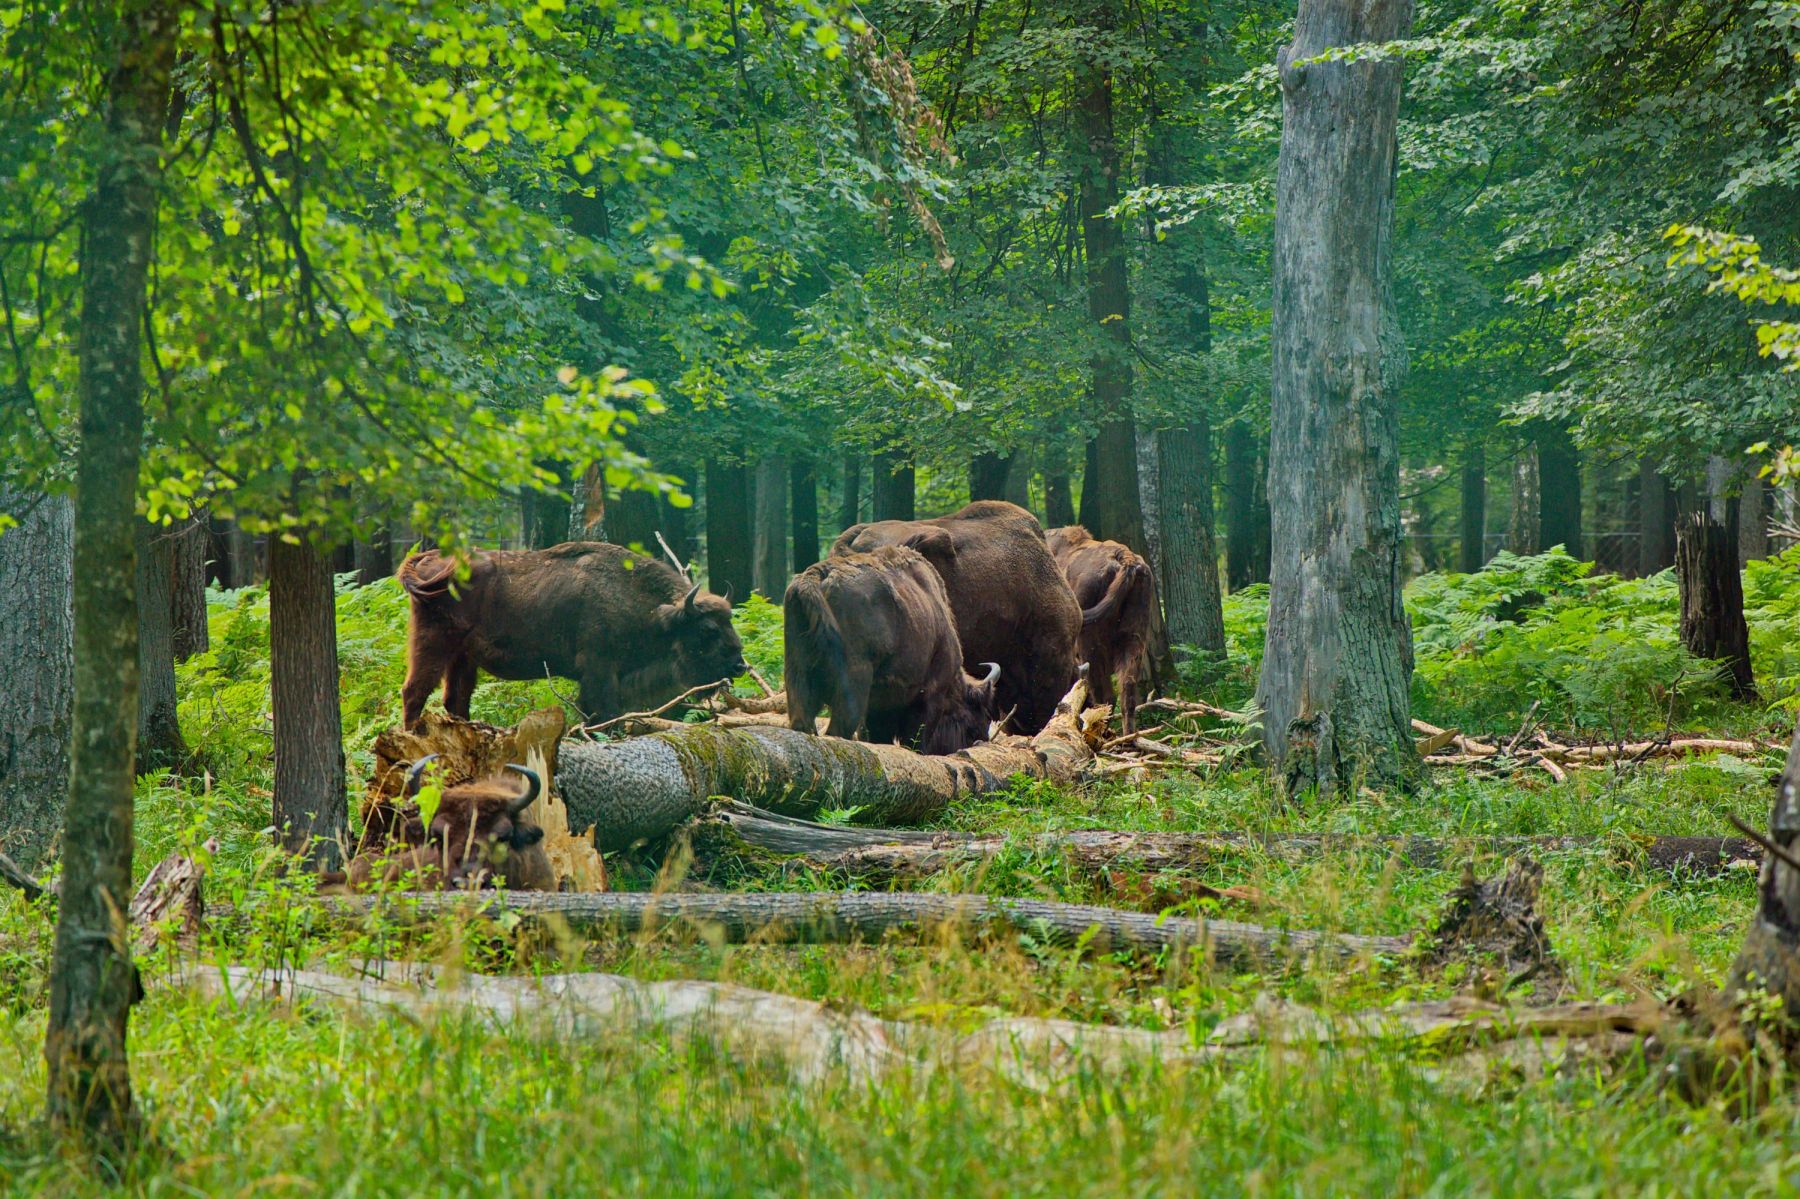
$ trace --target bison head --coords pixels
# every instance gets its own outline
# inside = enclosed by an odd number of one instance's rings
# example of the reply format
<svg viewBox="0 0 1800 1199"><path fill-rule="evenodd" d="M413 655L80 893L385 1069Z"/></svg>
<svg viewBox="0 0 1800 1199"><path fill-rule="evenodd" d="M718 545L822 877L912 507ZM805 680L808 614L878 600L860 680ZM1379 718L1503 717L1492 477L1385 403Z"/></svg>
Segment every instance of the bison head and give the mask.
<svg viewBox="0 0 1800 1199"><path fill-rule="evenodd" d="M731 679L747 673L748 667L743 657L741 641L732 623L730 603L722 597L711 594L702 595L700 587L695 584L680 602L660 605L655 612L655 625L669 637L672 649L672 665L681 686L692 687L724 679Z"/></svg>
<svg viewBox="0 0 1800 1199"><path fill-rule="evenodd" d="M506 768L522 777L527 785L521 793L497 777L445 789L428 828L422 823L422 813L414 812L404 825L400 839L409 846L423 847L431 865L441 874L443 887L463 887L497 877L507 879L513 886L534 885L514 878L525 864L516 860L541 843L544 830L521 819L540 794L542 784L537 772L523 766L509 764ZM431 755L415 763L408 780L408 794L416 794L425 766L437 755Z"/></svg>
<svg viewBox="0 0 1800 1199"><path fill-rule="evenodd" d="M996 684L1002 669L997 663L986 662L987 673L981 679L964 673L961 680L962 702L952 707L951 711L932 728L927 729L921 751L928 754L952 754L987 739L996 714Z"/></svg>

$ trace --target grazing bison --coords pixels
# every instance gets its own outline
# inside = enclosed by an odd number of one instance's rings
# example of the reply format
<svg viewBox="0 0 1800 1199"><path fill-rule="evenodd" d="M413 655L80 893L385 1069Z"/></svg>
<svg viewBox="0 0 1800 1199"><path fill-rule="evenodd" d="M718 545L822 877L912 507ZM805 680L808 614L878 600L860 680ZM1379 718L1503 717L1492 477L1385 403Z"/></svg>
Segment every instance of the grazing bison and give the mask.
<svg viewBox="0 0 1800 1199"><path fill-rule="evenodd" d="M632 707L654 707L693 687L740 675L747 670L728 601L693 588L669 565L609 543L581 542L533 551L499 551L474 555L469 579L457 582L453 560L433 551L408 557L397 576L411 598L409 665L402 696L404 725L415 728L430 694L442 680L446 711L467 719L478 668L502 679L571 678L579 684L579 704L587 721L606 720Z"/></svg>
<svg viewBox="0 0 1800 1199"><path fill-rule="evenodd" d="M419 760L411 768L400 804L383 802L372 805L365 814L365 830L357 853L343 871L322 874L324 884L356 890L375 882L394 883L410 875L420 890L443 890L495 885L521 890L556 890L558 881L540 844L544 831L522 818L542 791L538 773L520 765L507 766L526 781L522 793L513 781L497 776L444 789L428 828L416 801L422 778L435 753Z"/></svg>
<svg viewBox="0 0 1800 1199"><path fill-rule="evenodd" d="M1028 734L1042 730L1075 677L1081 614L1067 583L1051 557L1040 524L1023 508L1001 501L978 501L949 516L919 521L890 520L856 525L841 533L830 552L835 556L870 551L885 545L904 545L920 552L942 578L968 669L988 660L1001 666L996 699L1000 712L1012 711L1011 727Z"/></svg>
<svg viewBox="0 0 1800 1199"><path fill-rule="evenodd" d="M990 662L984 677L978 680L963 673L963 653L942 581L922 555L904 547L888 546L869 553L839 554L806 569L789 584L784 599L784 677L790 726L810 733L821 708L830 708L829 735L849 738L863 731L870 742L903 742L929 754L952 754L986 738L994 716L995 680L1002 668Z"/></svg>
<svg viewBox="0 0 1800 1199"><path fill-rule="evenodd" d="M1049 531L1047 543L1082 609L1082 625L1078 645L1079 659L1089 666L1090 697L1096 705L1114 702L1114 674L1118 679L1117 699L1125 732L1135 732L1141 673L1156 601L1153 574L1145 560L1120 542L1095 540L1086 529L1077 525Z"/></svg>

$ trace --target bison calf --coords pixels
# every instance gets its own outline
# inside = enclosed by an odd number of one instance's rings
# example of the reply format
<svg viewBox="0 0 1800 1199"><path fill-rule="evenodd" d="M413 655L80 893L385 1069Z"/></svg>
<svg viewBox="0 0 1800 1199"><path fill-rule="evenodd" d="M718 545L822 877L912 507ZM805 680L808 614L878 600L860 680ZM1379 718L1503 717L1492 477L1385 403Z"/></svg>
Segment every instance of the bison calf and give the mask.
<svg viewBox="0 0 1800 1199"><path fill-rule="evenodd" d="M988 736L1000 666L989 663L985 679L964 674L962 650L941 579L921 554L903 547L885 547L869 553L839 554L808 568L791 582L784 597L785 684L790 726L810 733L822 708L830 709L829 735L913 744L927 754L952 754Z"/></svg>
<svg viewBox="0 0 1800 1199"><path fill-rule="evenodd" d="M670 566L613 544L583 541L535 551L498 551L474 555L468 580L456 582L454 561L433 551L408 557L397 574L411 601L408 674L403 687L403 722L415 728L430 694L442 681L445 710L466 720L479 669L503 679L539 679L551 675L577 680L584 720L610 719L631 706L654 707L696 686L737 677L747 671L727 600L692 587Z"/></svg>
<svg viewBox="0 0 1800 1199"><path fill-rule="evenodd" d="M543 830L522 818L542 791L538 773L520 765L507 766L526 782L522 793L514 780L496 777L445 788L428 827L415 799L425 770L436 754L414 763L402 798L411 803L375 805L368 813L361 847L344 871L323 874L323 882L360 890L373 882L394 883L413 875L418 890L464 889L492 884L519 890L556 890L557 880L541 845Z"/></svg>
<svg viewBox="0 0 1800 1199"><path fill-rule="evenodd" d="M1086 529L1078 525L1051 530L1047 535L1048 546L1083 611L1077 650L1079 659L1088 665L1090 696L1095 705L1115 702L1114 679L1117 675L1117 702L1125 732L1135 732L1142 668L1156 601L1153 574L1143 558L1119 542L1095 540Z"/></svg>

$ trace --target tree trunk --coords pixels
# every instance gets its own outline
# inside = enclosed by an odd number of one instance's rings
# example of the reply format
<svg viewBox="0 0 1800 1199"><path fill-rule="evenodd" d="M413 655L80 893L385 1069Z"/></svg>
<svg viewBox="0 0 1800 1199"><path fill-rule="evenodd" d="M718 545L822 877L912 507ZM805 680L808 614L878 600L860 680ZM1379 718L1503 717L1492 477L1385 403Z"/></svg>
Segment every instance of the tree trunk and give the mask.
<svg viewBox="0 0 1800 1199"><path fill-rule="evenodd" d="M1269 582L1271 520L1268 505L1266 460L1258 437L1244 420L1237 419L1227 426L1225 451L1226 461L1226 563L1227 585L1234 592L1254 584Z"/></svg>
<svg viewBox="0 0 1800 1199"><path fill-rule="evenodd" d="M1045 509L1045 528L1064 527L1075 523L1076 516L1072 496L1072 484L1070 475L1066 473L1047 473L1044 477Z"/></svg>
<svg viewBox="0 0 1800 1199"><path fill-rule="evenodd" d="M1475 441L1465 447L1461 467L1461 488L1459 518L1459 554L1458 569L1464 573L1473 573L1482 569L1486 561L1485 533L1486 523L1486 491L1485 450L1483 442Z"/></svg>
<svg viewBox="0 0 1800 1199"><path fill-rule="evenodd" d="M811 458L796 458L791 464L789 476L793 547L791 573L796 574L818 561L820 540L818 486L815 463Z"/></svg>
<svg viewBox="0 0 1800 1199"><path fill-rule="evenodd" d="M326 556L310 541L293 544L274 536L270 542L270 639L275 772L272 820L282 847L320 869L335 869L348 826L333 583Z"/></svg>
<svg viewBox="0 0 1800 1199"><path fill-rule="evenodd" d="M1674 490L1663 475L1646 460L1639 465L1639 548L1638 571L1640 576L1647 577L1673 566L1675 561L1675 524L1676 502Z"/></svg>
<svg viewBox="0 0 1800 1199"><path fill-rule="evenodd" d="M888 450L875 455L872 471L872 519L877 520L915 520L915 469L910 459L898 451Z"/></svg>
<svg viewBox="0 0 1800 1199"><path fill-rule="evenodd" d="M1765 559L1770 556L1769 517L1769 486L1766 480L1752 476L1744 479L1739 505L1739 557L1742 562Z"/></svg>
<svg viewBox="0 0 1800 1199"><path fill-rule="evenodd" d="M1006 500L1007 481L1013 459L1012 455L1003 456L991 451L981 451L970 459L968 488L970 500Z"/></svg>
<svg viewBox="0 0 1800 1199"><path fill-rule="evenodd" d="M1092 438L1085 443L1081 494L1076 514L1077 522L1091 531L1099 527L1099 518L1096 506L1099 489L1099 461L1098 438Z"/></svg>
<svg viewBox="0 0 1800 1199"><path fill-rule="evenodd" d="M1294 41L1278 58L1285 113L1278 171L1274 266L1270 501L1275 523L1267 643L1259 686L1266 750L1290 793L1412 780L1419 770L1409 717L1410 629L1401 598L1398 393L1402 354L1393 320L1389 277L1402 68L1398 59L1306 62L1331 48L1405 37L1412 15L1412 0L1301 0Z"/></svg>
<svg viewBox="0 0 1800 1199"><path fill-rule="evenodd" d="M1027 510L1031 508L1030 483L1032 471L1028 458L1024 453L1016 452L1008 457L1009 467L1004 490L1003 499Z"/></svg>
<svg viewBox="0 0 1800 1199"><path fill-rule="evenodd" d="M1800 1045L1800 870L1791 863L1800 857L1800 727L1797 723L1776 793L1769 824L1769 839L1784 855L1765 854L1760 870L1756 911L1731 970L1725 991L1735 1005L1755 1004L1759 1022L1773 1020L1772 1029L1790 1053Z"/></svg>
<svg viewBox="0 0 1800 1199"><path fill-rule="evenodd" d="M117 25L119 53L107 76L104 137L96 152L98 175L84 209L81 255L81 317L78 337L79 419L73 547L74 693L71 766L62 845L64 868L51 971L46 1043L48 1112L53 1128L117 1146L137 1130L125 1040L130 1006L141 992L121 918L132 896L132 811L138 687L137 530L136 498L143 435L141 329L161 173L160 149L179 23L175 7L163 0L125 4Z"/></svg>
<svg viewBox="0 0 1800 1199"><path fill-rule="evenodd" d="M19 518L19 526L0 535L0 594L8 598L0 608L0 674L7 682L0 694L0 848L29 872L43 859L62 823L62 804L69 787L73 641L72 572L73 505L67 496L23 496L0 487L0 510Z"/></svg>
<svg viewBox="0 0 1800 1199"><path fill-rule="evenodd" d="M842 476L842 490L838 521L839 532L861 522L862 460L860 455L846 454L843 458L841 466Z"/></svg>
<svg viewBox="0 0 1800 1199"><path fill-rule="evenodd" d="M173 652L175 661L183 661L210 648L206 600L207 562L210 544L204 515L195 514L173 532L173 587L171 617Z"/></svg>
<svg viewBox="0 0 1800 1199"><path fill-rule="evenodd" d="M1733 697L1750 700L1756 697L1738 555L1736 502L1716 495L1706 502L1698 503L1678 517L1676 527L1676 568L1679 584L1681 641L1696 657L1719 662Z"/></svg>
<svg viewBox="0 0 1800 1199"><path fill-rule="evenodd" d="M368 586L392 577L396 568L394 560L391 529L387 515L384 511L379 514L378 521L366 540L359 539L356 544L355 566L358 586Z"/></svg>
<svg viewBox="0 0 1800 1199"><path fill-rule="evenodd" d="M567 465L551 460L541 460L537 466L554 471L563 482L560 488L554 491L529 489L521 493L522 528L521 535L527 549L542 549L568 541L571 516L570 488L572 484Z"/></svg>
<svg viewBox="0 0 1800 1199"><path fill-rule="evenodd" d="M678 507L665 493L659 500L660 530L664 539L684 564L693 562L697 547L688 520L693 507ZM691 498L698 489L694 484L692 467L683 462L669 465L668 472L684 481L684 488Z"/></svg>
<svg viewBox="0 0 1800 1199"><path fill-rule="evenodd" d="M1513 554L1525 556L1538 554L1543 548L1540 539L1539 473L1536 451L1531 442L1526 442L1513 462L1511 507L1508 530L1508 548Z"/></svg>
<svg viewBox="0 0 1800 1199"><path fill-rule="evenodd" d="M239 527L234 520L208 517L208 528L210 545L208 568L209 576L220 589L231 590L251 585L256 581L257 571L255 539Z"/></svg>
<svg viewBox="0 0 1800 1199"><path fill-rule="evenodd" d="M1161 515L1164 558L1161 583L1169 640L1175 646L1189 646L1206 654L1223 655L1225 646L1217 556L1213 528L1210 432L1203 406L1196 405L1197 417L1184 426L1158 432L1158 449L1162 484Z"/></svg>
<svg viewBox="0 0 1800 1199"><path fill-rule="evenodd" d="M709 590L741 601L747 599L753 588L750 483L748 468L741 464L710 460L705 465L706 502L707 572Z"/></svg>
<svg viewBox="0 0 1800 1199"><path fill-rule="evenodd" d="M1582 485L1579 453L1567 429L1557 425L1540 425L1534 432L1537 454L1539 511L1539 545L1542 551L1561 544L1572 557L1582 558L1584 550L1582 527Z"/></svg>
<svg viewBox="0 0 1800 1199"><path fill-rule="evenodd" d="M788 509L790 482L787 460L780 456L770 456L759 461L755 473L755 514L753 584L764 596L778 603L782 600L789 577Z"/></svg>
<svg viewBox="0 0 1800 1199"><path fill-rule="evenodd" d="M138 722L136 770L141 773L178 768L189 756L178 722L171 615L174 604L172 577L175 566L176 526L153 526L141 519L136 522L136 584L138 600Z"/></svg>
<svg viewBox="0 0 1800 1199"><path fill-rule="evenodd" d="M662 552L656 538L661 522L660 500L656 492L639 489L625 489L608 505L604 519L604 539L611 543L634 547L654 557L662 558Z"/></svg>

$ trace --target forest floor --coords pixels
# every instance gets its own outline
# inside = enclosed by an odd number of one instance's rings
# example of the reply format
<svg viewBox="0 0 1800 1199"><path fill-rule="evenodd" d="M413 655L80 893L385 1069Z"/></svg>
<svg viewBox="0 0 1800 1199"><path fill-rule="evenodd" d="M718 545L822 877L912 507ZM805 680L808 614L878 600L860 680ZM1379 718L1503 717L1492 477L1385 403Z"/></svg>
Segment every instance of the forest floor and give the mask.
<svg viewBox="0 0 1800 1199"><path fill-rule="evenodd" d="M1430 1044L1396 1042L1369 1053L1322 1045L1277 1045L1198 1065L1077 1063L1065 1081L1037 1086L978 1067L797 1078L780 1063L624 1028L555 1038L453 1016L423 1018L220 1001L168 981L172 957L147 959L148 996L132 1017L133 1076L156 1146L126 1165L128 1189L140 1194L765 1194L946 1195L1790 1193L1800 1176L1800 1103L1784 1097L1754 1110L1682 1099L1642 1062L1534 1074L1465 1068ZM260 902L254 919L202 941L199 964L304 964L343 971L401 956L487 974L602 970L643 979L713 979L953 1030L1006 1014L1208 1035L1221 1021L1280 999L1332 1015L1492 986L1474 973L1429 971L1409 955L1290 962L1276 969L1232 970L1196 956L1057 949L1020 932L969 944L951 936L867 945L731 946L684 934L547 939L523 927L448 920L427 929L316 924L260 847L267 816L266 738L257 743L254 597L219 600L213 653L183 669L184 723L212 773L141 782L139 871L172 849L219 837L208 898ZM941 827L1023 834L1073 828L1426 835L1454 840L1500 834L1595 834L1591 847L1543 853L1542 916L1568 977L1563 999L1665 998L1722 980L1753 907L1754 872L1658 873L1635 863L1632 834L1730 835L1729 817L1766 821L1777 755L1617 767L1557 782L1539 771L1493 780L1435 768L1418 791L1281 803L1250 766L1067 789L1026 783L944 813ZM1246 844L1216 854L1196 876L1096 877L1026 839L983 865L910 885L939 890L1052 899L1355 933L1410 934L1433 925L1467 860L1491 874L1501 861L1474 848L1427 868L1375 844L1335 843L1299 860ZM63 1162L37 1135L51 922L11 892L0 896L0 1055L19 1064L0 1076L0 1194L102 1194L107 1182ZM348 746L358 752L389 718L397 606L384 594L346 594L341 603ZM1675 726L1786 738L1789 713L1678 692L1653 697ZM687 882L740 889L817 890L843 881L780 869ZM476 714L504 720L545 698L540 684L483 687ZM666 862L613 858L618 885L640 888L676 882ZM1519 721L1530 700L1517 693L1466 727L1490 736ZM1248 900L1195 899L1196 883L1252 889ZM746 625L752 660L768 653L766 612ZM1425 717L1467 716L1480 706L1461 692ZM1240 610L1234 636L1254 635Z"/></svg>

